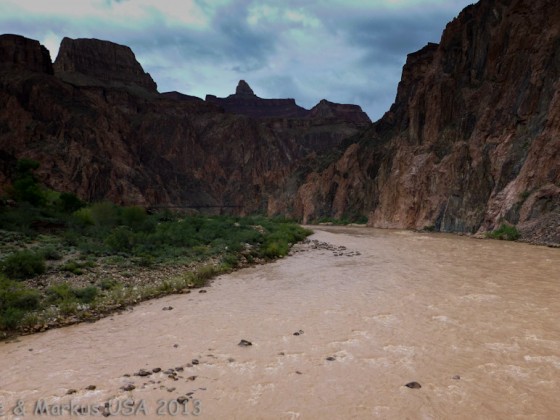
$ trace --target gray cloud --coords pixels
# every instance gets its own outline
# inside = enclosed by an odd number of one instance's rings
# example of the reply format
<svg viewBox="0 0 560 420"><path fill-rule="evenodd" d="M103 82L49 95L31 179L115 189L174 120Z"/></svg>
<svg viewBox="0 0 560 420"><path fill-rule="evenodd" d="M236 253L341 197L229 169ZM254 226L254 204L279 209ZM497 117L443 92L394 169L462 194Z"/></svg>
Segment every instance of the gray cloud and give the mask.
<svg viewBox="0 0 560 420"><path fill-rule="evenodd" d="M40 40L53 50L63 36L105 39L130 46L143 66L158 83L160 91L175 90L203 97L207 93L225 96L233 92L238 80L242 78L249 82L257 94L263 97L293 97L300 105L310 108L323 98L338 102L358 104L375 120L391 106L407 54L419 49L428 42L438 42L446 23L468 4L470 0L426 0L427 4L397 8L393 6L381 7L378 2L344 2L336 0L284 1L229 0L220 5L211 0L192 0L207 22L197 26L178 22L163 9L148 8L151 13L129 18L113 14L116 8L134 6L134 0L102 0L106 15L89 13L66 15L60 11L46 15L18 7L18 3L0 5L0 27L3 33L16 33Z"/></svg>

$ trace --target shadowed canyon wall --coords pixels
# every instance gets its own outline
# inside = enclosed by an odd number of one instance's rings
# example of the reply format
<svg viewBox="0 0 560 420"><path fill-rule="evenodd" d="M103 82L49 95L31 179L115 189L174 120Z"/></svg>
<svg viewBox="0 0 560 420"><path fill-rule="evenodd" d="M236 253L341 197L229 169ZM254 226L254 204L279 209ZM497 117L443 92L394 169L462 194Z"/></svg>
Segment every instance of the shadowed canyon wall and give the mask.
<svg viewBox="0 0 560 420"><path fill-rule="evenodd" d="M313 158L319 151L338 145L350 135L355 135L371 123L359 107L328 103L333 111L327 115L316 115L302 108L305 115L289 118L285 115L263 119L252 118L239 112L227 113L219 105L176 92L160 94L150 76L145 73L129 48L109 42L89 39L64 39L53 70L50 59L43 61L46 50L36 41L10 35L0 36L0 135L0 185L7 185L18 158L35 158L41 165L38 174L42 182L54 189L74 192L87 201L106 199L119 203L196 209L214 212L252 213L289 212L286 197L294 197L297 187L289 178L297 169L300 161ZM240 83L237 94L231 96L242 109L249 109L254 101L293 102L286 100L266 100L256 97L245 82Z"/></svg>
<svg viewBox="0 0 560 420"><path fill-rule="evenodd" d="M219 212L285 214L309 223L321 217L368 217L370 226L410 228L473 233L492 229L504 222L517 225L527 239L560 243L560 3L546 0L484 0L467 8L446 27L439 44L431 44L408 56L393 106L373 125L358 106L335 104L324 99L310 111L298 106L293 99L262 99L242 80L234 94L222 99L208 94L206 101L177 92L159 94L155 82L142 69L130 48L104 41L64 39L53 69L48 52L36 41L10 35L0 36L0 185L8 185L17 158L28 157L40 161L39 178L52 188L73 191L88 200L110 199L125 204L189 207Z"/></svg>

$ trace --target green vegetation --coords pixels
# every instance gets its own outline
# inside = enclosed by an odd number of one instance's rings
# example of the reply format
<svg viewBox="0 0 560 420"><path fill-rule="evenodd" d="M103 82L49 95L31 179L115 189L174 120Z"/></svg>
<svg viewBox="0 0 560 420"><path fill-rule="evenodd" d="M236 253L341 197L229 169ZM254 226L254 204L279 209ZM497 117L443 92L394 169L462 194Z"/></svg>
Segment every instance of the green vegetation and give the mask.
<svg viewBox="0 0 560 420"><path fill-rule="evenodd" d="M502 224L499 228L491 232L487 233L486 237L494 239L514 241L518 240L521 236L520 232L519 232L515 226L511 226L506 224Z"/></svg>
<svg viewBox="0 0 560 420"><path fill-rule="evenodd" d="M268 260L285 256L293 244L311 233L290 220L257 216L243 217L225 216L181 215L166 210L152 214L137 206L121 207L105 201L89 204L84 203L72 194L55 192L39 185L33 172L38 166L32 161L19 161L8 197L0 198L0 298L0 330L32 329L54 320L55 325L61 316L85 319L150 298L202 286L213 276L255 262ZM136 277L147 270L156 274L170 268L174 274L135 284ZM149 279L155 276L145 275Z"/></svg>
<svg viewBox="0 0 560 420"><path fill-rule="evenodd" d="M314 222L318 224L325 223L336 225L362 224L366 224L368 220L367 216L363 215L355 215L349 216L345 215L341 218L327 217L321 217Z"/></svg>
<svg viewBox="0 0 560 420"><path fill-rule="evenodd" d="M0 328L7 330L16 328L25 316L26 312L33 311L39 307L40 295L38 292L25 287L19 282L7 279L5 276L0 275Z"/></svg>
<svg viewBox="0 0 560 420"><path fill-rule="evenodd" d="M45 262L43 254L25 250L16 252L7 256L1 264L3 273L10 278L17 279L22 279L31 278L45 272Z"/></svg>

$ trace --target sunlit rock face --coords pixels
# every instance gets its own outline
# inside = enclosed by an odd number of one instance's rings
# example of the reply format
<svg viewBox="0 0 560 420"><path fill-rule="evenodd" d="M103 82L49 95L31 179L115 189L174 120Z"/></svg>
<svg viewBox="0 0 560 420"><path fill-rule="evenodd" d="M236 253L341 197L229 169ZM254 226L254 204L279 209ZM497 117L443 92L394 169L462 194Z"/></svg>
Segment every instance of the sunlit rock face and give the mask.
<svg viewBox="0 0 560 420"><path fill-rule="evenodd" d="M368 214L370 225L381 227L416 228L428 227L443 231L475 232L492 229L503 222L516 223L528 239L560 242L560 45L560 3L542 0L536 1L523 0L511 1L487 0L468 7L445 28L440 44L430 44L421 50L408 56L395 102L386 114L335 162L323 171L310 174L299 190L295 206L297 216L309 221L319 214L337 216L348 214Z"/></svg>

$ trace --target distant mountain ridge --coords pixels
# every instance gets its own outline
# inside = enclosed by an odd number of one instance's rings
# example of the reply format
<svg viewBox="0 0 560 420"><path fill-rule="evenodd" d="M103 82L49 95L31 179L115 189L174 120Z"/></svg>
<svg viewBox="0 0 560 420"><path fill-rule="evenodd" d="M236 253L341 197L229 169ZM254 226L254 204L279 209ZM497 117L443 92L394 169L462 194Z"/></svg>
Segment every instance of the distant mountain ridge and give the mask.
<svg viewBox="0 0 560 420"><path fill-rule="evenodd" d="M17 158L28 157L40 162L39 174L42 181L56 190L73 191L86 200L109 199L118 203L189 208L214 212L263 213L287 210L288 197L293 197L297 187L289 178L300 166L318 153L337 146L349 136L358 134L364 126L344 118L315 116L305 109L305 118L290 118L281 112L269 114L265 120L227 112L220 105L178 92L158 93L156 84L137 61L130 48L109 42L92 39L64 39L53 67L47 51L39 42L16 36L0 35L0 149L0 189L9 184ZM256 97L245 82L241 84L235 97Z"/></svg>

